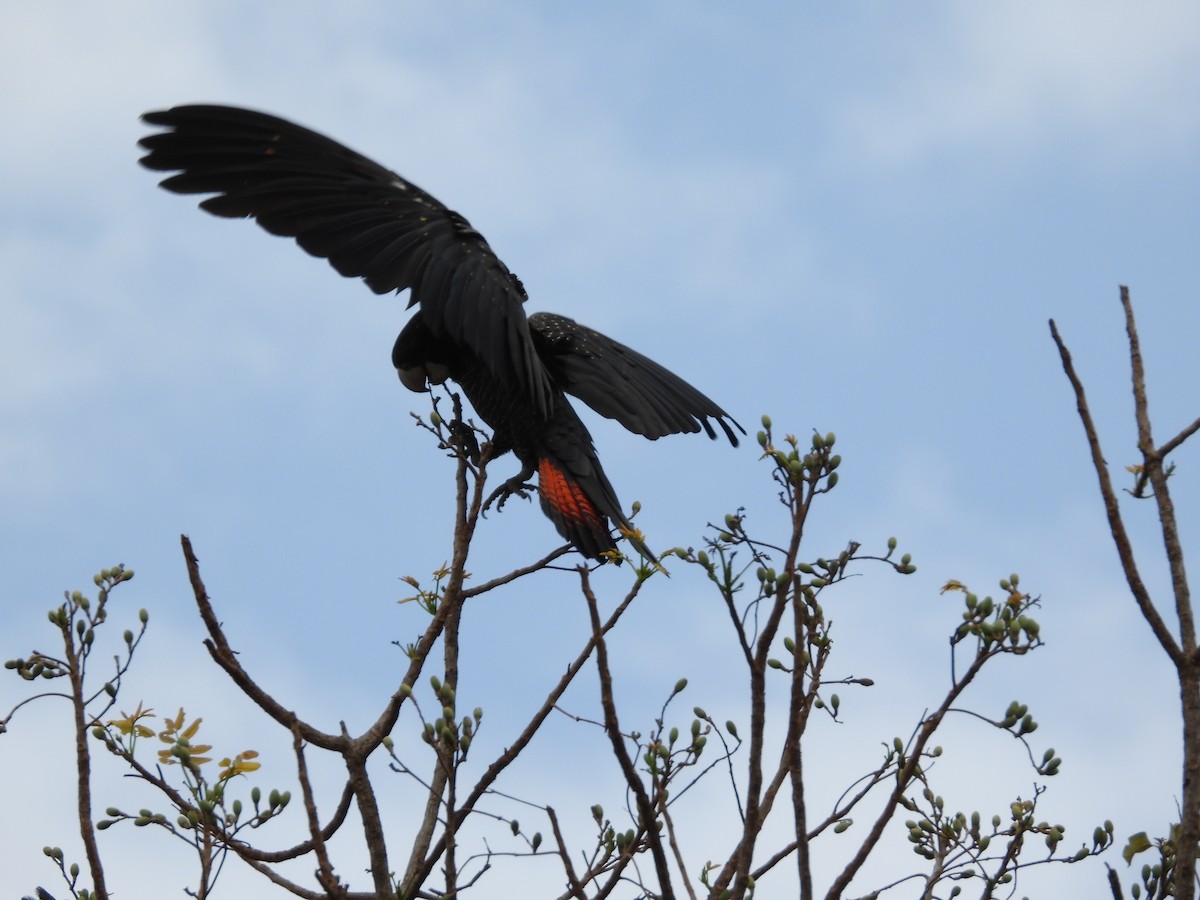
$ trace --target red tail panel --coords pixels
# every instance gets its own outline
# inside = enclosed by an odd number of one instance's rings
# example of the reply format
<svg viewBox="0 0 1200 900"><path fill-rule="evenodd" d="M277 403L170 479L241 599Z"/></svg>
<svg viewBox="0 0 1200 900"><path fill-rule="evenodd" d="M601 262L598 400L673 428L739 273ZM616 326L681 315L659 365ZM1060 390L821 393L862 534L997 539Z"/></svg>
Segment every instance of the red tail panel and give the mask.
<svg viewBox="0 0 1200 900"><path fill-rule="evenodd" d="M563 536L572 542L586 556L597 559L600 553L616 548L609 533L606 517L600 514L579 483L551 460L543 457L539 462L539 491L543 508Z"/></svg>

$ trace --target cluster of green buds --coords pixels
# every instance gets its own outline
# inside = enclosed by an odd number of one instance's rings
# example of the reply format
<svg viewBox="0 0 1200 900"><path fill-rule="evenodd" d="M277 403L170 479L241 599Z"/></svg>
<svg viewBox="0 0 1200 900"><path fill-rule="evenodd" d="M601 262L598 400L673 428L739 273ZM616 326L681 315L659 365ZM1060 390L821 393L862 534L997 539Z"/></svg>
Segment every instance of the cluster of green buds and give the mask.
<svg viewBox="0 0 1200 900"><path fill-rule="evenodd" d="M678 727L673 726L664 731L664 722L667 706L686 689L689 681L685 678L679 678L675 683L672 690L663 706L663 713L656 721L656 727L642 754L647 772L656 783L658 791L665 797L668 785L681 770L696 763L706 744L708 731L698 717L690 725L690 736L682 735ZM703 710L696 706L696 715L702 718Z"/></svg>
<svg viewBox="0 0 1200 900"><path fill-rule="evenodd" d="M133 578L135 572L131 569L126 569L122 563L110 568L105 568L93 576L93 583L104 591L111 589L115 585Z"/></svg>
<svg viewBox="0 0 1200 900"><path fill-rule="evenodd" d="M842 458L832 452L836 439L833 432L822 435L814 430L809 450L801 451L799 440L793 435L784 436L785 450L776 446L770 416L764 415L761 420L763 429L757 433L757 440L763 451L763 458L770 458L776 466L776 479L794 489L808 484L814 491L825 492L835 487L838 480L837 470Z"/></svg>
<svg viewBox="0 0 1200 900"><path fill-rule="evenodd" d="M976 811L969 820L962 812L946 815L944 799L927 787L922 790L922 797L925 803L925 814L919 818L907 820L904 825L908 830L908 839L913 845L914 852L925 859L932 860L946 855L948 848L967 845L967 836L977 852L984 852L990 842L991 836L979 833L980 817ZM919 808L917 803L910 801L904 805L911 809Z"/></svg>
<svg viewBox="0 0 1200 900"><path fill-rule="evenodd" d="M803 562L797 562L797 570L803 574L810 576L806 584L807 587L817 590L845 576L847 566L854 559L854 553L858 548L858 544L852 544L832 560L819 556L813 563Z"/></svg>
<svg viewBox="0 0 1200 900"><path fill-rule="evenodd" d="M1036 799L1017 799L1010 804L1008 824L999 814L991 816L989 828L985 827L980 812L945 814L943 799L927 788L923 792L927 813L919 818L906 821L905 825L915 853L929 860L944 858L964 852L977 863L996 838L1005 839L1010 847L1013 841L1023 842L1025 835L1041 834L1052 855L1056 853L1065 835L1065 826L1035 819ZM1077 862L1103 852L1113 843L1113 826L1110 820L1094 829L1091 847L1084 845L1068 857L1058 857L1065 862ZM954 867L958 870L953 877L960 878L986 874L971 868L969 862ZM996 871L991 877L999 884L1010 883L1013 877L1013 869ZM1003 861L1008 856L997 856ZM949 896L958 896L953 890Z"/></svg>
<svg viewBox="0 0 1200 900"><path fill-rule="evenodd" d="M456 696L453 688L435 675L430 677L430 683L437 701L441 704L442 714L436 719L424 723L422 734L423 740L435 748L452 754L457 753L460 759L465 759L482 718L483 710L477 706L470 716L465 716L459 721L456 717ZM405 693L411 696L411 690Z"/></svg>
<svg viewBox="0 0 1200 900"><path fill-rule="evenodd" d="M79 877L81 873L81 868L78 863L66 864L64 854L61 848L54 846L45 846L42 853L54 862L67 882L71 895L79 900L92 900L93 894L87 887L77 887ZM39 887L36 892L37 900L54 900L53 896L43 888Z"/></svg>
<svg viewBox="0 0 1200 900"><path fill-rule="evenodd" d="M1038 724L1029 712L1027 705L1014 700L1007 707L1003 718L997 723L998 727L1011 731L1016 737L1023 738L1037 730ZM1043 754L1041 761L1034 766L1039 774L1049 777L1057 774L1062 764L1062 759L1057 756L1053 748L1048 748Z"/></svg>
<svg viewBox="0 0 1200 900"><path fill-rule="evenodd" d="M800 573L810 576L804 586L814 591L818 590L847 576L849 564L858 558L858 552L861 546L858 542L852 542L834 558L819 557L812 562L797 562L796 567ZM887 552L881 559L887 562L900 574L914 574L918 568L912 563L911 554L904 553L897 562L892 560L897 544L896 537L890 537L887 542Z"/></svg>
<svg viewBox="0 0 1200 900"><path fill-rule="evenodd" d="M896 735L890 745L885 745L885 764L899 771L908 763L910 751L908 746L902 738ZM940 745L936 745L932 748L921 751L921 757L930 760L938 759L943 753L943 749ZM919 811L919 805L910 798L901 797L900 804L911 811Z"/></svg>
<svg viewBox="0 0 1200 900"><path fill-rule="evenodd" d="M1000 580L1000 587L1008 595L1000 602L987 595L982 600L959 582L952 580L942 588L942 594L953 589L965 593L963 621L957 628L954 639L956 643L969 636L975 636L980 644L980 652L987 652L997 647L1019 655L1040 644L1040 625L1026 613L1038 604L1037 599L1018 590L1019 578L1014 572L1009 578Z"/></svg>
<svg viewBox="0 0 1200 900"><path fill-rule="evenodd" d="M107 619L106 605L110 591L118 585L132 579L134 571L119 565L101 570L92 579L100 589L95 600L78 590L64 592L64 602L48 610L47 619L60 631L66 651L62 660L34 650L30 656L6 660L3 668L16 672L23 680L53 679L71 675L73 668L82 677L86 669L86 662L95 644L96 628ZM93 695L85 699L88 705L98 698L109 705L116 696L119 681L148 621L148 612L143 609L138 612L142 627L138 635L127 629L124 634L127 655L125 661L118 660L116 676ZM8 719L0 719L0 735L7 730Z"/></svg>
<svg viewBox="0 0 1200 900"><path fill-rule="evenodd" d="M40 678L51 679L68 674L68 669L62 661L46 656L35 650L29 658L22 657L5 661L4 668L11 670L15 670L20 677L30 681Z"/></svg>
<svg viewBox="0 0 1200 900"><path fill-rule="evenodd" d="M718 533L718 540L724 543L730 544L738 542L745 539L746 535L743 526L743 515L740 509L738 513L729 513L724 516L724 530Z"/></svg>
<svg viewBox="0 0 1200 900"><path fill-rule="evenodd" d="M599 830L598 839L598 844L608 857L629 855L638 851L636 831L631 828L621 832L617 832L611 822L605 816L602 805L596 804L591 807L591 815Z"/></svg>
<svg viewBox="0 0 1200 900"><path fill-rule="evenodd" d="M603 807L599 803L590 807L591 815L598 829L598 846L609 856L624 854L633 844L637 834L631 829L617 834L610 820L606 819Z"/></svg>
<svg viewBox="0 0 1200 900"><path fill-rule="evenodd" d="M64 603L48 611L48 620L54 625L62 629L73 628L82 648L89 649L94 640L94 628L105 621L107 614L106 605L109 594L116 586L133 578L135 572L120 565L103 569L93 577L93 583L100 588L94 607L91 598L80 591L64 591ZM148 614L142 609L139 614L143 625L148 621ZM127 632L127 644L132 644L132 634Z"/></svg>
<svg viewBox="0 0 1200 900"><path fill-rule="evenodd" d="M62 616L82 610L92 626L103 622L106 617L105 607L109 594L116 586L133 578L135 572L131 569L126 569L122 563L110 568L105 568L93 576L93 582L99 588L96 609L92 613L89 599L79 591L65 593L68 603L58 609L60 622L55 623L61 625L65 620ZM51 612L51 622L55 619L54 612Z"/></svg>
<svg viewBox="0 0 1200 900"><path fill-rule="evenodd" d="M926 788L924 792L933 807L931 814L914 820L907 820L904 825L908 830L908 840L914 845L913 849L916 854L930 860L946 856L949 851L968 847L975 855L986 852L994 837L1002 834L1000 827L1003 819L998 815L992 817L990 832L983 832L981 815L977 810L968 817L961 812L946 816L943 809L944 801Z"/></svg>
<svg viewBox="0 0 1200 900"><path fill-rule="evenodd" d="M1029 712L1027 705L1014 700L1006 708L1005 715L1000 722L1000 727L1013 731L1016 735L1020 736L1032 733L1038 728L1038 724Z"/></svg>
<svg viewBox="0 0 1200 900"><path fill-rule="evenodd" d="M289 804L291 795L289 791L280 791L274 788L268 793L266 807L262 807L262 790L256 786L251 791L251 801L255 815L255 821L260 823L280 813Z"/></svg>
<svg viewBox="0 0 1200 900"><path fill-rule="evenodd" d="M1045 836L1045 843L1052 853L1056 851L1065 834L1065 826L1058 824L1052 825L1045 821L1035 821L1036 799L1017 799L1010 804L1011 827L1004 833L1015 837L1022 834L1041 834ZM994 827L998 827L999 816L993 816ZM1086 847L1083 852L1087 854Z"/></svg>
<svg viewBox="0 0 1200 900"><path fill-rule="evenodd" d="M906 553L901 555L899 561L892 564L897 572L901 574L912 574L916 572L916 566L911 563L911 554ZM887 545L887 552L884 559L890 562L898 545L897 539L893 536L888 538Z"/></svg>
<svg viewBox="0 0 1200 900"><path fill-rule="evenodd" d="M174 824L185 831L208 828L233 829L241 819L244 811L244 805L240 799L234 799L226 810L222 793L226 782L221 782L217 785L206 787L200 795L193 797L195 803L182 808ZM255 828L281 813L291 800L290 791L269 790L264 806L262 789L255 785L249 794L254 815L247 824ZM136 814L126 812L117 807L108 807L105 812L108 817L97 822L97 829L104 830L122 821L129 821L138 827L153 825L171 828L165 815L141 808Z"/></svg>
<svg viewBox="0 0 1200 900"><path fill-rule="evenodd" d="M707 739L703 732L703 727L699 719L694 719L691 725L689 738L684 744L679 743L680 731L677 727L672 727L665 736L665 740L660 739L649 742L643 755L648 772L653 778L667 780L679 767L695 763L705 747Z"/></svg>

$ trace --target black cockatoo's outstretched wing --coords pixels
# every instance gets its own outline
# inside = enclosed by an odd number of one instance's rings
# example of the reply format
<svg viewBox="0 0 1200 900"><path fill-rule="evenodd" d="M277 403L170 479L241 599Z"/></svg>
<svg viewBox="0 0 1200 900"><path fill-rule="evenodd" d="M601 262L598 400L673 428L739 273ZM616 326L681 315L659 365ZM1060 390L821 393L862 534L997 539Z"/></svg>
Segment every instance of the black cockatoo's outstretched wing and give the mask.
<svg viewBox="0 0 1200 900"><path fill-rule="evenodd" d="M309 253L326 259L343 275L362 278L376 293L411 289L410 305L420 306L395 343L393 360L405 385L416 390L452 377L493 432L493 452L512 452L522 461L522 472L503 487L512 493L537 471L543 508L562 534L587 556L598 559L614 548L609 523L619 526L642 556L654 558L626 516L601 465L590 435L562 392L574 394L598 412L651 439L674 433L703 431L715 438L717 425L735 446L741 426L707 396L643 355L568 318L545 313L525 317L525 289L468 221L399 175L336 142L285 120L253 111L223 106L181 106L144 115L144 121L166 129L142 139L144 167L169 174L160 185L180 194L213 194L199 205L223 217L252 217L270 233L292 237Z"/></svg>
<svg viewBox="0 0 1200 900"><path fill-rule="evenodd" d="M739 443L734 427L744 434L744 429L710 398L662 366L619 342L563 316L541 312L528 317L533 339L543 363L557 386L582 400L601 415L615 420L631 431L653 440L666 435L705 431L711 439L717 436L711 420L720 426L734 447Z"/></svg>
<svg viewBox="0 0 1200 900"><path fill-rule="evenodd" d="M143 165L155 171L178 172L160 183L173 193L216 193L199 204L209 212L226 217L252 217L270 233L292 237L310 254L328 259L340 274L362 278L375 293L411 289L411 300L432 332L465 346L500 380L526 392L543 416L553 407L555 391L534 349L524 309L525 289L468 221L404 178L331 139L277 117L238 108L194 104L146 114L143 121L169 130L143 138Z"/></svg>

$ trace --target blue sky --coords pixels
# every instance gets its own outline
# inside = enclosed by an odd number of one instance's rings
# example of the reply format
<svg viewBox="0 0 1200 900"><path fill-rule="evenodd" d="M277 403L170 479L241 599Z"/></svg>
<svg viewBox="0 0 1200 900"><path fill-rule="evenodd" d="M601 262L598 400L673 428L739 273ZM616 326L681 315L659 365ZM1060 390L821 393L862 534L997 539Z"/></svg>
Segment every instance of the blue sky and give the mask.
<svg viewBox="0 0 1200 900"><path fill-rule="evenodd" d="M831 767L814 792L845 785L945 690L947 636L959 601L937 595L948 577L987 591L1013 569L1043 600L1044 649L1019 664L998 665L974 700L997 717L1013 697L1027 701L1065 763L1042 807L1076 846L1108 815L1121 835L1162 828L1174 809L1178 731L1172 676L1123 588L1070 395L1045 325L1054 316L1077 357L1113 468L1135 461L1118 284L1134 291L1160 440L1196 417L1200 203L1200 12L1188 3L853 4L440 4L360 2L302 9L282 2L75 5L51 0L0 11L0 185L0 318L7 336L0 365L0 554L6 659L50 644L43 611L102 567L123 560L139 573L118 595L128 617L147 606L153 627L123 701L199 713L218 748L260 747L277 785L286 786L287 740L264 730L204 657L177 541L192 536L213 598L248 666L321 725L365 723L395 685L401 661L390 640L408 640L422 624L397 578L428 573L448 555L451 470L408 417L423 401L400 387L388 356L406 311L257 228L204 215L136 165L141 112L187 102L224 102L264 109L319 129L404 174L471 219L531 291L530 307L568 314L646 352L712 395L753 432L763 411L783 430L837 432L844 473L813 529L812 556L897 535L920 569L903 581L872 571L833 598L846 672L875 677L880 686L843 699L846 724L821 727L813 751ZM700 545L706 523L743 504L764 529L780 521L752 440L738 451L691 436L649 443L589 418L609 475L626 504L639 498L651 546ZM478 603L464 637L476 653L460 694L488 710L496 748L587 636L586 610L570 577L559 575ZM647 725L677 677L693 679L685 702L745 722L745 695L722 674L731 645L722 609L693 571L649 589L617 645L631 724ZM72 844L57 752L67 709L45 704L18 718L0 743L4 790L33 812L0 825L8 895L53 881L40 847ZM557 722L509 787L574 813L584 833L589 804L619 805L594 734ZM942 768L949 805L990 810L1032 787L1015 745L956 724ZM481 580L554 547L557 535L535 507L515 502L480 531L473 568ZM106 843L123 897L161 897L184 884L164 837L108 833ZM1101 885L1101 864L1031 876L1021 889L1035 896ZM1173 483L1186 541L1195 545L1197 494L1191 446ZM1150 583L1165 597L1151 508L1130 507ZM694 862L719 852L720 827L705 821ZM596 584L614 604L628 575L606 570ZM129 785L109 780L110 801L134 807ZM0 708L8 709L25 685L0 680ZM981 780L970 742L982 740L989 776ZM592 682L582 682L571 702L588 711ZM901 833L890 870L910 864ZM498 866L495 886L526 872Z"/></svg>

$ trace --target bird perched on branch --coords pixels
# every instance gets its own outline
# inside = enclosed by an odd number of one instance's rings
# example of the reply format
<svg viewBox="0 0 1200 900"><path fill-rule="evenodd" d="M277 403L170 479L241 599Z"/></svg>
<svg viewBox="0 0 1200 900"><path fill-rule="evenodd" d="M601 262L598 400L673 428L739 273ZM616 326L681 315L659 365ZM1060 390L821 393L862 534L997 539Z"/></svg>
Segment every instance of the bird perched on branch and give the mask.
<svg viewBox="0 0 1200 900"><path fill-rule="evenodd" d="M286 120L248 109L195 104L145 114L143 121L166 129L141 139L145 168L173 173L160 186L179 194L214 194L199 205L217 216L254 219L269 233L291 237L309 254L327 259L341 275L362 278L375 293L410 290L409 307L418 306L393 346L393 362L405 387L418 391L451 378L492 430L492 456L513 451L523 468L498 491L502 498L522 489L536 471L542 508L561 534L586 556L597 560L615 548L609 522L616 523L642 555L655 559L626 516L596 454L590 434L564 395L569 392L605 416L652 440L668 434L704 431L714 439L717 425L735 447L741 426L707 396L647 357L569 318L544 312L525 315L526 290L468 221L404 178L335 141Z"/></svg>

